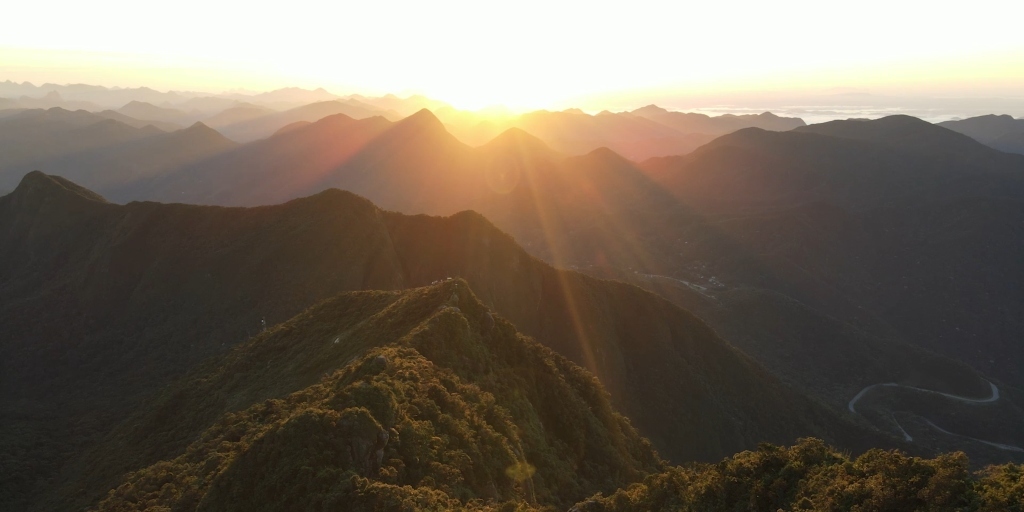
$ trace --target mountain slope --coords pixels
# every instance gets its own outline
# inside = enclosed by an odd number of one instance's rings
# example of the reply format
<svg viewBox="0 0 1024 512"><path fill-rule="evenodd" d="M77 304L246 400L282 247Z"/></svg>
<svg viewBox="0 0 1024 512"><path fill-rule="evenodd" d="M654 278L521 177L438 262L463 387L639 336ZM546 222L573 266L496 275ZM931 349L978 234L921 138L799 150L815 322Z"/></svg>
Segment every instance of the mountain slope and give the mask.
<svg viewBox="0 0 1024 512"><path fill-rule="evenodd" d="M711 135L701 133L681 132L645 118L627 113L617 113L603 112L597 115L590 115L578 110L556 111L535 111L518 116L498 119L483 118L476 114L446 109L437 112L453 135L469 145L479 146L507 129L516 128L527 132L539 138L556 150L571 155L581 155L605 147L634 160L641 160L652 157L687 153L712 139Z"/></svg>
<svg viewBox="0 0 1024 512"><path fill-rule="evenodd" d="M143 101L131 101L116 111L119 113L137 119L143 119L175 124L188 125L197 122L200 118L206 117L197 111L188 112L173 108L160 107Z"/></svg>
<svg viewBox="0 0 1024 512"><path fill-rule="evenodd" d="M74 201L61 200L64 187L42 173L32 173L14 193L0 198L0 313L11 336L0 344L5 394L0 405L9 425L31 435L6 438L8 453L53 444L57 453L74 453L111 429L115 421L170 379L258 331L262 317L274 324L329 296L346 290L402 288L426 284L447 276L462 276L483 302L537 340L591 370L611 392L612 400L666 456L676 460L711 460L762 441L788 442L802 435L819 435L853 449L888 443L785 386L687 312L650 293L622 283L609 282L553 268L533 258L479 215L468 212L444 218L385 213L359 197L335 190L276 206L247 209L135 203L119 206L76 195ZM46 433L40 423L81 425L78 431ZM45 478L36 492L26 486L24 492L45 495Z"/></svg>
<svg viewBox="0 0 1024 512"><path fill-rule="evenodd" d="M1015 119L1008 115L986 115L960 120L943 122L938 125L968 136L986 145L1004 152L1024 154L1024 119Z"/></svg>
<svg viewBox="0 0 1024 512"><path fill-rule="evenodd" d="M669 111L655 105L649 105L630 112L631 114L651 120L674 129L682 133L698 133L710 135L722 135L746 128L758 128L771 131L788 131L805 125L804 120L797 118L787 118L776 116L770 112L754 115L735 115L729 114L713 117L702 114Z"/></svg>
<svg viewBox="0 0 1024 512"><path fill-rule="evenodd" d="M104 111L94 113L99 116L117 121L136 128L144 128L150 125L163 131L168 132L179 130L184 127L177 123L152 120L142 119L137 119L113 110L104 110Z"/></svg>
<svg viewBox="0 0 1024 512"><path fill-rule="evenodd" d="M428 111L381 133L340 167L323 171L321 181L298 182L310 191L333 185L363 194L390 210L447 214L472 207L513 235L529 252L557 265L622 280L653 290L698 313L733 343L754 354L775 373L846 415L848 402L862 387L877 383L853 372L826 373L807 354L852 361L885 381L927 386L965 396L984 396L986 378L1017 382L1016 347L1000 329L1021 329L1016 258L1020 258L1020 158L996 152L949 131L915 120L850 121L849 136L747 129L720 138L691 155L651 160L640 167L606 149L578 157L563 157L523 131L513 130L479 148L469 148L450 137ZM280 158L266 168L286 185L273 189L285 196L299 193L285 177L307 173ZM784 317L780 323L748 321L748 311L777 311ZM223 180L241 202L251 191L253 182ZM968 151L962 156L929 153L928 145ZM870 129L895 125L892 143ZM900 137L919 142L909 149L899 146ZM955 361L965 362L991 377L986 377ZM995 296L1000 309L984 307Z"/></svg>
<svg viewBox="0 0 1024 512"><path fill-rule="evenodd" d="M268 108L248 103L243 103L223 110L216 114L207 118L203 119L204 124L218 130L234 124L248 121L259 118L275 112Z"/></svg>
<svg viewBox="0 0 1024 512"><path fill-rule="evenodd" d="M836 121L779 133L748 129L721 137L692 155L650 160L643 165L650 175L687 203L708 212L716 202L719 212L757 211L792 206L812 200L825 200L856 210L885 206L909 205L981 195L1019 197L1022 179L1018 170L1024 162L1019 156L1000 153L959 134L907 116L892 116L874 121Z"/></svg>
<svg viewBox="0 0 1024 512"><path fill-rule="evenodd" d="M152 127L139 129L102 116L81 110L75 111L54 108L49 110L25 110L0 119L0 186L12 189L25 173L35 169L44 161L79 152L109 147L152 136L163 132Z"/></svg>
<svg viewBox="0 0 1024 512"><path fill-rule="evenodd" d="M178 169L194 162L206 160L234 149L239 145L202 123L197 122L188 128L94 150L78 152L38 162L36 166L103 191L105 195L115 198L123 195L122 190L132 187L135 183L160 177L163 173Z"/></svg>
<svg viewBox="0 0 1024 512"><path fill-rule="evenodd" d="M988 148L969 137L911 116L903 115L895 115L873 120L856 120L834 121L801 127L794 131L805 132L866 141L898 149L905 152L917 151L930 155L943 155L967 162L997 158Z"/></svg>
<svg viewBox="0 0 1024 512"><path fill-rule="evenodd" d="M239 205L273 204L323 190L320 186L329 172L344 164L371 141L390 126L389 122L378 116L357 121L343 114L335 114L292 130L278 133L268 139L252 142L231 151L175 169L159 179L142 182L135 186L116 193L113 198L127 201L141 198L210 204Z"/></svg>
<svg viewBox="0 0 1024 512"><path fill-rule="evenodd" d="M655 454L623 417L614 413L600 385L585 371L522 335L476 300L464 281L452 280L427 288L396 292L356 292L332 298L211 361L126 422L124 445L162 461L133 473L98 506L98 510L144 510L166 505L181 510L296 510L344 503L348 509L377 509L397 499L414 500L422 506L462 507L475 498L565 507L596 491L609 491L638 479L658 466ZM99 460L109 459L110 449L96 450ZM161 445L153 439L181 439L166 444Z"/></svg>
<svg viewBox="0 0 1024 512"><path fill-rule="evenodd" d="M731 287L750 286L775 289L820 311L856 325L866 322L869 330L884 338L897 337L964 362L1016 386L1022 381L1015 363L1021 357L1014 340L1024 327L1015 317L1024 301L1020 293L1017 261L1024 252L1020 243L1024 187L1024 159L993 150L956 133L916 120L899 117L874 121L844 121L779 134L747 129L725 136L687 157L656 159L643 164L648 174L681 202L714 220L708 235L683 237L672 278L704 285L708 274ZM726 242L733 247L734 258L723 257ZM701 268L702 279L688 269ZM837 134L803 133L815 130Z"/></svg>
<svg viewBox="0 0 1024 512"><path fill-rule="evenodd" d="M218 126L218 130L230 139L243 143L262 139L270 136L283 127L299 121L305 121L314 122L326 117L341 114L357 119L363 119L382 115L384 112L341 100L326 100L297 107L284 111L267 113L263 115Z"/></svg>

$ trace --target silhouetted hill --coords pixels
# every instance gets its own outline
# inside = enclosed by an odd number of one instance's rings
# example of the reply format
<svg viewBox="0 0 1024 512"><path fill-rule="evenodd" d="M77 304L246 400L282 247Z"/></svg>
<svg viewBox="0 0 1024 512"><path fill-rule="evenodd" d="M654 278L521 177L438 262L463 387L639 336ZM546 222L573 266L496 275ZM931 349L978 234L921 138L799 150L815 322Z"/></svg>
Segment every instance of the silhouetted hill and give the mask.
<svg viewBox="0 0 1024 512"><path fill-rule="evenodd" d="M19 194L12 199L12 208L31 210L37 207L42 203L55 203L59 207L79 204L98 203L108 203L103 197L60 176L50 176L38 171L34 171L25 175L18 187Z"/></svg>
<svg viewBox="0 0 1024 512"><path fill-rule="evenodd" d="M347 98L351 101L356 101L360 103L367 104L386 112L393 113L398 118L405 117L423 109L428 109L435 112L441 109L450 107L443 102L425 97L421 95L413 95L405 98L401 98L392 94L388 94L380 97L369 97L358 95L352 95Z"/></svg>
<svg viewBox="0 0 1024 512"><path fill-rule="evenodd" d="M314 103L335 101L339 97L321 88L311 90L294 87L288 87L253 95L250 100L265 105L274 105L278 108L293 108Z"/></svg>
<svg viewBox="0 0 1024 512"><path fill-rule="evenodd" d="M872 333L894 336L965 362L982 371L1019 386L1021 375L1009 361L1021 356L1012 340L1024 326L1013 319L1022 299L1015 262L1024 252L1020 243L1024 190L1024 159L992 150L963 136L920 121L900 117L875 121L851 121L812 126L792 132L772 133L750 129L725 136L687 157L658 159L645 163L645 170L683 203L715 220L716 236L689 240L683 257L675 258L675 269L706 267L701 273L737 287L744 284L774 288L823 312L855 323L869 321ZM721 256L724 240L748 256L729 261ZM676 270L671 277L704 285L706 280L688 278L696 272ZM839 134L839 138L804 131L813 130ZM997 312L985 304L999 304Z"/></svg>
<svg viewBox="0 0 1024 512"><path fill-rule="evenodd" d="M314 122L328 116L339 114L343 114L351 118L360 119L378 116L383 113L378 110L371 110L360 106L337 100L329 100L305 105L281 112L273 112L260 116L228 124L222 124L218 126L218 130L231 139L240 142L248 142L269 137L281 128L290 124L300 121Z"/></svg>
<svg viewBox="0 0 1024 512"><path fill-rule="evenodd" d="M1024 119L1015 119L1008 115L987 115L966 119L939 123L939 125L970 137L986 145L1004 152L1024 154Z"/></svg>
<svg viewBox="0 0 1024 512"><path fill-rule="evenodd" d="M113 110L105 110L100 112L96 112L96 115L109 119L112 119L127 125L137 128L143 128L147 126L152 126L164 131L176 131L185 127L177 123L143 119L137 119Z"/></svg>
<svg viewBox="0 0 1024 512"><path fill-rule="evenodd" d="M600 147L608 147L629 158L641 160L654 156L686 154L713 138L707 134L682 133L653 121L626 113L615 114L609 113L593 116L575 109L558 112L538 111L503 120L491 120L481 121L477 116L455 112L441 112L446 124L459 139L471 145L481 145L503 131L512 128L519 128L539 138L559 152L580 156Z"/></svg>
<svg viewBox="0 0 1024 512"><path fill-rule="evenodd" d="M230 151L239 145L199 122L188 128L168 133L161 132L150 126L138 131L112 120L106 120L81 129L99 141L79 151L51 156L43 155L11 169L44 169L101 190L108 195L115 198L122 196L121 191L134 186L137 182L159 178L165 172Z"/></svg>
<svg viewBox="0 0 1024 512"><path fill-rule="evenodd" d="M148 137L161 132L152 127L138 129L111 119L82 110L72 111L55 108L48 110L24 110L0 119L0 186L13 189L24 174L40 167L46 161L79 152L113 146Z"/></svg>
<svg viewBox="0 0 1024 512"><path fill-rule="evenodd" d="M16 98L14 107L28 109L44 109L61 108L69 110L82 110L93 111L100 110L99 105L89 101L66 100L58 91L51 91L40 96L35 96L23 95Z"/></svg>
<svg viewBox="0 0 1024 512"><path fill-rule="evenodd" d="M649 105L630 112L631 114L651 120L674 129L682 133L697 133L709 135L722 135L746 128L759 128L771 131L787 131L806 125L802 119L780 117L770 112L753 115L737 115L727 114L713 117L703 114L669 111L655 105Z"/></svg>
<svg viewBox="0 0 1024 512"><path fill-rule="evenodd" d="M904 152L918 151L930 156L944 155L957 158L962 162L978 164L977 160L985 160L993 156L990 150L971 138L942 127L911 116L903 115L893 115L874 120L855 120L833 121L801 127L795 130L843 138L861 140L895 148Z"/></svg>
<svg viewBox="0 0 1024 512"><path fill-rule="evenodd" d="M1016 195L1021 180L1016 170L1024 159L996 152L966 137L919 120L895 116L876 121L846 121L813 125L790 132L771 132L755 129L745 129L717 139L692 155L679 158L652 159L643 166L674 193L687 195L687 203L700 204L702 210L713 208L719 211L761 210L789 206L812 200L829 200L853 209L927 202L979 193ZM1009 190L999 190L1006 185L1014 187Z"/></svg>
<svg viewBox="0 0 1024 512"><path fill-rule="evenodd" d="M231 107L203 120L205 124L216 129L220 129L235 124L253 120L273 113L274 111L268 108L256 105L246 103Z"/></svg>
<svg viewBox="0 0 1024 512"><path fill-rule="evenodd" d="M206 357L221 353L259 331L261 317L275 325L322 299L345 290L407 288L450 276L462 276L481 301L547 346L592 370L611 393L612 400L665 455L676 460L712 460L765 440L780 442L808 434L821 435L856 450L888 441L869 434L779 382L689 313L650 293L631 286L558 270L534 259L479 215L467 212L444 219L384 212L359 197L333 190L278 206L247 209L135 203L122 206L89 201L24 200L43 180L32 174L15 192L0 199L0 312L10 336L0 343L4 396L0 406L12 435L4 436L4 454L27 453L30 459L9 456L21 476L5 487L5 494L23 500L32 495L90 500L74 487L53 495L49 482L75 482L88 459L63 466L70 472L53 481L55 465L106 434L128 411ZM51 197L64 188L51 184L42 196ZM49 429L43 425L78 425L71 430Z"/></svg>
<svg viewBox="0 0 1024 512"><path fill-rule="evenodd" d="M219 155L175 170L164 177L118 193L115 197L126 200L142 198L212 204L238 205L270 204L284 201L327 188L321 185L329 173L345 163L392 124L378 116L357 121L343 114L336 114L304 126L280 132L269 138L250 143Z"/></svg>
<svg viewBox="0 0 1024 512"><path fill-rule="evenodd" d="M186 125L191 124L204 117L201 113L195 112L188 112L172 108L159 107L149 103L138 101L131 101L116 111L136 119L149 120Z"/></svg>

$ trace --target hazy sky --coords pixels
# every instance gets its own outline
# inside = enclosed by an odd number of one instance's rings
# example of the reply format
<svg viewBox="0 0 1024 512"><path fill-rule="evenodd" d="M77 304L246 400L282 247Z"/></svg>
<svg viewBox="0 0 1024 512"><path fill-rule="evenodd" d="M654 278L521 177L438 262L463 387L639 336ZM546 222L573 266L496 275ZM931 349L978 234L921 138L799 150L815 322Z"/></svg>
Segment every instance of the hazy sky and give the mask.
<svg viewBox="0 0 1024 512"><path fill-rule="evenodd" d="M482 1L428 1L314 2L303 0L280 2L181 0L170 2L49 0L45 2L18 1L4 5L0 45L0 79L219 91L234 88L262 90L285 86L324 87L334 93L423 93L469 109L499 103L518 108L560 107L610 98L665 94L717 95L765 90L822 92L840 88L866 89L872 92L970 96L1024 96L1024 0L966 2L867 0L853 2L758 0L687 2L648 1L597 2L516 0L502 3Z"/></svg>

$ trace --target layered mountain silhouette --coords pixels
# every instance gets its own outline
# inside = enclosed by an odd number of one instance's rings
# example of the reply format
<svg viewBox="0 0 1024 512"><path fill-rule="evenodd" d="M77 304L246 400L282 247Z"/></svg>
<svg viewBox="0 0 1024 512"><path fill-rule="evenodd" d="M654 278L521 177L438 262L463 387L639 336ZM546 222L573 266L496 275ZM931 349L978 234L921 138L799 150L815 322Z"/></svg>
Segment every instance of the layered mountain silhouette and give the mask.
<svg viewBox="0 0 1024 512"><path fill-rule="evenodd" d="M182 430L157 415L152 420L176 431L152 439L165 448L138 446L112 430L125 416L199 362L261 332L263 319L272 326L341 291L402 289L456 276L465 279L456 307L481 326L481 304L558 353L594 372L611 394L611 400L666 457L675 460L712 460L763 441L789 442L802 435L817 435L854 450L897 442L872 433L787 386L723 340L697 318L657 296L632 286L553 268L533 258L478 214L468 212L448 217L407 216L381 210L362 198L335 190L276 206L245 209L147 203L113 204L64 179L31 172L12 193L0 198L2 310L10 336L3 341L3 413L12 436L4 436L4 453L25 453L4 490L16 502L60 509L94 502L124 472L182 453L196 434L214 426L203 419ZM314 383L328 367L277 359L284 355L272 350L274 362L294 369L301 387L279 390L290 394ZM129 466L95 466L88 449L132 452ZM263 400L248 391L209 411L208 421ZM580 491L617 485L622 481L585 477L577 481ZM499 361L485 358L452 363L478 369ZM430 315L405 319L410 329ZM333 338L326 336L312 343L333 346ZM437 308L429 300L412 308ZM498 319L494 329L512 329ZM461 302L474 295L480 302Z"/></svg>
<svg viewBox="0 0 1024 512"><path fill-rule="evenodd" d="M651 120L674 129L683 133L698 133L710 135L722 135L746 128L757 128L773 131L788 131L805 125L804 121L798 118L787 118L778 116L768 112L755 115L739 115L727 114L713 117L704 114L669 111L655 105L650 105L631 111L631 114Z"/></svg>
<svg viewBox="0 0 1024 512"><path fill-rule="evenodd" d="M274 113L274 110L250 103L245 103L227 108L214 115L203 120L205 124L215 129L219 129L239 123L250 121Z"/></svg>
<svg viewBox="0 0 1024 512"><path fill-rule="evenodd" d="M12 189L26 172L33 170L43 161L79 152L131 142L162 133L159 129L151 127L136 128L123 123L81 110L75 111L54 108L49 110L22 110L12 115L0 118L0 186Z"/></svg>
<svg viewBox="0 0 1024 512"><path fill-rule="evenodd" d="M147 124L140 128L117 120L121 115L108 116L104 113L95 114L84 111L69 111L61 109L29 110L0 119L0 185L13 188L24 173L38 169L47 169L109 193L113 193L141 180L153 179L165 171L174 170L234 148L238 145L201 123L197 123L188 128L167 133Z"/></svg>
<svg viewBox="0 0 1024 512"><path fill-rule="evenodd" d="M1006 332L1019 332L1013 304L1021 304L1014 261L1020 259L1021 158L994 151L964 136L907 116L814 125L785 133L748 128L720 138L690 155L650 160L639 166L607 149L569 158L524 131L514 129L475 149L456 140L428 110L395 123L335 118L296 127L225 157L186 168L125 197L231 205L272 204L334 186L361 194L388 210L446 215L469 208L480 212L510 234L532 254L560 266L627 281L654 291L699 314L729 341L752 354L773 371L844 415L849 400L865 387L883 381L974 397L988 396L987 378L1017 387L1020 376ZM988 453L982 444L966 441L959 448L986 451L973 457L994 461L1011 453ZM1001 416L1009 426L1021 420L1010 395L1005 395L1007 412ZM874 422L881 431L901 436L894 423ZM926 419L953 409L942 407L919 411ZM1024 443L1014 435L996 437L1005 445ZM917 440L935 450L946 440ZM988 299L1001 303L1002 311L986 307Z"/></svg>
<svg viewBox="0 0 1024 512"><path fill-rule="evenodd" d="M245 118L229 123L219 123L218 130L231 139L240 142L248 142L268 137L283 127L299 121L313 122L332 115L342 114L359 119L378 116L392 116L388 112L359 103L339 100L328 100L297 107L285 111L267 113L261 116Z"/></svg>
<svg viewBox="0 0 1024 512"><path fill-rule="evenodd" d="M1024 120L1014 118L1008 115L985 115L961 120L941 122L939 125L970 137L986 145L1004 152L1024 154Z"/></svg>
<svg viewBox="0 0 1024 512"><path fill-rule="evenodd" d="M717 224L723 237L756 255L767 266L756 271L749 263L711 262L712 250L693 240L686 240L693 250L708 251L698 260L709 265L707 272L726 282L769 282L782 278L770 286L838 317L862 322L869 311L912 343L946 354L1019 386L1020 376L1013 363L1020 355L1005 333L1021 329L1011 312L1022 302L1014 262L1021 255L1020 234L1024 159L989 149L966 137L913 118L895 117L871 121L832 122L785 133L745 130L723 137L687 157L652 160L643 165L649 174L682 202L709 216L721 216ZM984 305L1000 303L998 312Z"/></svg>
<svg viewBox="0 0 1024 512"><path fill-rule="evenodd" d="M470 145L479 145L510 128L519 128L541 139L558 151L573 155L585 154L604 146L630 159L639 161L652 157L685 154L710 141L716 136L747 127L762 127L768 129L787 130L804 124L802 120L778 117L768 113L757 116L722 116L713 118L705 115L671 112L652 105L636 111L615 113L606 111L596 115L590 115L576 109L555 112L542 110L500 120L482 120L477 116L443 108L438 113L455 136Z"/></svg>
<svg viewBox="0 0 1024 512"><path fill-rule="evenodd" d="M172 123L182 125L189 125L200 120L205 116L202 112L195 110L189 112L174 108L161 107L148 103L140 101L131 101L116 111L117 112L136 119L145 120L151 120L157 122Z"/></svg>
<svg viewBox="0 0 1024 512"><path fill-rule="evenodd" d="M16 98L11 98L12 104L5 108L38 109L63 108L65 109L74 110L84 109L87 110L100 110L100 106L94 103L87 101L66 100L58 91L51 91L41 96L33 96L23 95Z"/></svg>
<svg viewBox="0 0 1024 512"><path fill-rule="evenodd" d="M154 127L167 132L181 130L184 126L176 122L161 121L146 119L138 119L113 110L104 110L99 112L95 112L96 115L107 119L111 119L136 128L144 128L148 126Z"/></svg>

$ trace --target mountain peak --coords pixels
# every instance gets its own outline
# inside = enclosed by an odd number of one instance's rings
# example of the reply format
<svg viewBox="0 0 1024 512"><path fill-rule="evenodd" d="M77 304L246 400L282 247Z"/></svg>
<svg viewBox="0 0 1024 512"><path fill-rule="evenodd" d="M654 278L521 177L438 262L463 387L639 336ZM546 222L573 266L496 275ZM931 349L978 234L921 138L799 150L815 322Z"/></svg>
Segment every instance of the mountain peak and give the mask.
<svg viewBox="0 0 1024 512"><path fill-rule="evenodd" d="M664 114L669 112L667 110L654 104L648 105L634 110L631 113L639 115L643 115Z"/></svg>
<svg viewBox="0 0 1024 512"><path fill-rule="evenodd" d="M555 160L560 159L561 155L537 137L519 128L513 127L504 131L485 144L477 148L478 150L491 155L501 155L518 159L527 158L531 160L539 159L548 160Z"/></svg>
<svg viewBox="0 0 1024 512"><path fill-rule="evenodd" d="M424 108L396 122L389 131L393 135L404 136L413 136L420 137L424 136L442 138L446 136L455 139L448 132L443 123L428 109Z"/></svg>
<svg viewBox="0 0 1024 512"><path fill-rule="evenodd" d="M533 147L542 148L547 151L552 151L546 143L541 139L518 127L511 127L502 132L489 141L484 147L497 146L507 146L511 145L520 146L528 145Z"/></svg>
<svg viewBox="0 0 1024 512"><path fill-rule="evenodd" d="M8 197L19 202L33 202L57 200L64 201L71 199L78 200L85 200L100 203L108 203L103 197L62 177L49 175L37 170L25 175L17 187Z"/></svg>
<svg viewBox="0 0 1024 512"><path fill-rule="evenodd" d="M213 130L211 128L201 121L197 121L190 126L185 130L192 131L198 131Z"/></svg>
<svg viewBox="0 0 1024 512"><path fill-rule="evenodd" d="M435 125L443 129L443 124L436 116L433 112L426 108L423 108L413 114L400 121L399 124L406 124L424 126Z"/></svg>
<svg viewBox="0 0 1024 512"><path fill-rule="evenodd" d="M893 115L873 120L857 120L833 121L800 127L793 131L809 132L843 138L861 140L896 147L903 150L950 153L957 153L963 155L976 155L980 152L985 152L991 149L967 136L909 115Z"/></svg>
<svg viewBox="0 0 1024 512"><path fill-rule="evenodd" d="M127 108L143 107L150 108L155 107L155 105L145 102L137 100L133 100L121 107L122 109Z"/></svg>

